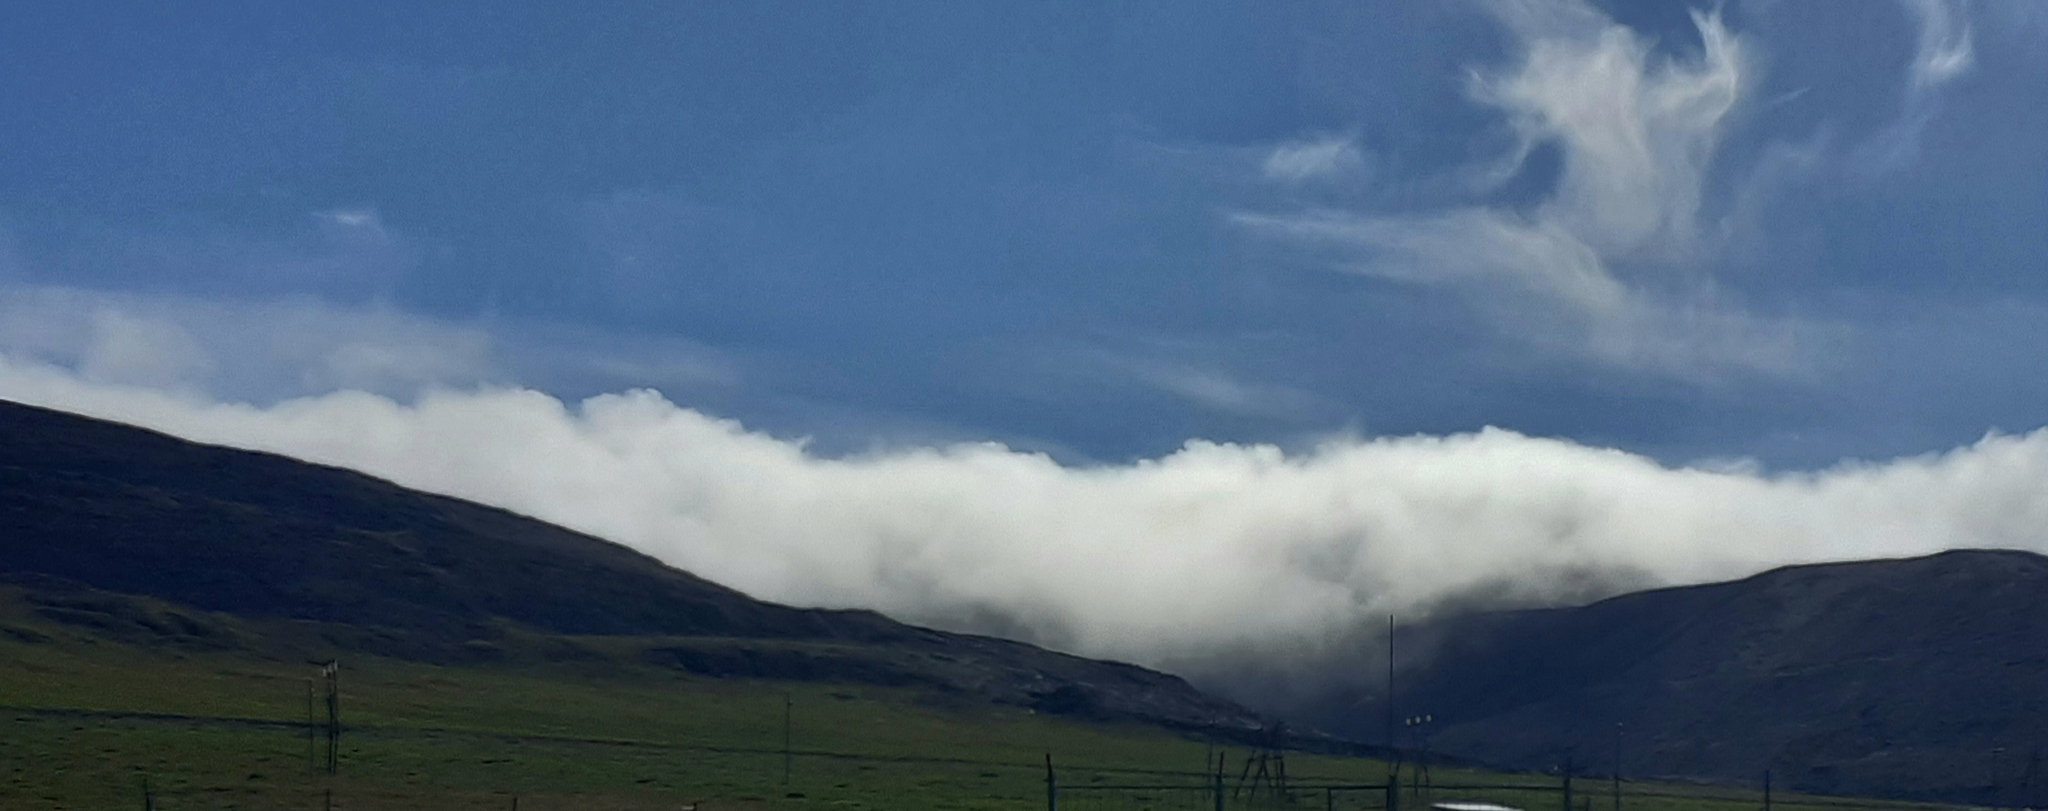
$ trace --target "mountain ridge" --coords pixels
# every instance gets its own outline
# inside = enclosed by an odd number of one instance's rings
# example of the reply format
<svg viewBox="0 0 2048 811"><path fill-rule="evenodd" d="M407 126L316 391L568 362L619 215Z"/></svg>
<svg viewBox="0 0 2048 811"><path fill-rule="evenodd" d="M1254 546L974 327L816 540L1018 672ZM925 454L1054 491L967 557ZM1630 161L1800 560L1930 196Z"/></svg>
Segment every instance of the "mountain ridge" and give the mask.
<svg viewBox="0 0 2048 811"><path fill-rule="evenodd" d="M178 629L207 629L205 618L148 602L154 600L247 618L314 624L340 645L405 658L458 662L490 657L512 639L600 637L636 639L638 662L707 675L908 684L1066 715L1141 721L1238 737L1261 735L1268 722L1241 706L1197 691L1180 678L1133 665L1086 659L1007 640L907 626L871 611L798 608L760 601L612 542L462 499L414 491L366 474L265 453L194 443L159 432L0 400L0 574L43 616L141 638L199 639Z"/></svg>
<svg viewBox="0 0 2048 811"><path fill-rule="evenodd" d="M269 454L204 445L129 426L0 401L0 596L39 616L113 640L210 650L233 649L268 634L312 638L331 648L453 664L617 662L711 676L870 683L913 688L948 701L987 701L1082 718L1140 721L1260 746L1278 743L1364 751L1332 738L1277 733L1266 717L1163 673L1038 649L1020 642L906 626L871 611L803 609L759 601L614 543L458 498L421 493L363 474ZM2040 735L2048 713L2048 558L2022 551L1962 550L1915 558L1790 565L1734 581L1637 591L1578 606L1464 614L1400 629L1404 656L1397 711L1437 718L1433 749L1476 763L1549 770L1569 761L1623 774L1754 783L1769 769L1781 787L1804 791L2014 804L2037 799ZM1354 740L1380 740L1384 703L1345 701L1291 719ZM32 645L41 631L0 623L0 633ZM2002 767L1982 763L1993 749L2006 753Z"/></svg>
<svg viewBox="0 0 2048 811"><path fill-rule="evenodd" d="M1733 581L1632 592L1582 606L1470 614L1401 629L1411 649L1424 649L1402 672L1398 711L1434 716L1436 747L1486 762L1522 768L1556 768L1570 760L1596 772L1642 776L1688 776L1754 784L1769 770L1783 789L1992 803L2034 801L2041 784L2040 733L2048 722L2048 557L2013 550L1952 550L1922 557L1792 565ZM1369 737L1386 706L1381 702L1349 712L1332 731ZM1986 763L1993 751L2006 753L2001 767Z"/></svg>

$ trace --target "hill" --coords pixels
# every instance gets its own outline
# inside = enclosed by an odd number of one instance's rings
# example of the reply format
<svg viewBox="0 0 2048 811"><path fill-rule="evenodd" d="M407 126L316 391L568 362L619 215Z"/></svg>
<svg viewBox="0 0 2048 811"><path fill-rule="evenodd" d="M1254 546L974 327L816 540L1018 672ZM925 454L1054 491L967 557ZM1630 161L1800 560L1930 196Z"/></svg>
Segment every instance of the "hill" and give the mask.
<svg viewBox="0 0 2048 811"><path fill-rule="evenodd" d="M2042 735L2048 720L2048 557L2013 551L1954 551L1921 558L1787 567L1733 582L1632 593L1581 607L1469 615L1401 631L1404 645L1427 663L1403 669L1398 712L1436 717L1435 747L1497 764L1552 769L1570 758L1592 773L1612 773L1618 754L1623 774L1701 776L1754 785L1768 769L1779 787L1824 793L1947 799L1994 805L2036 805L2040 799ZM1383 704L1345 712L1339 731L1377 739Z"/></svg>
<svg viewBox="0 0 2048 811"><path fill-rule="evenodd" d="M1127 719L1240 736L1255 735L1265 723L1247 709L1194 690L1179 678L1129 665L1063 655L1019 643L907 626L871 612L804 609L758 601L623 547L499 509L405 489L369 476L268 454L201 445L142 429L0 401L0 578L13 583L37 616L116 638L200 649L299 645L309 637L331 647L430 663L623 658L696 674L909 686L944 695L1099 719ZM270 623L233 625L207 619L206 611ZM594 637L632 641L623 647L577 641Z"/></svg>

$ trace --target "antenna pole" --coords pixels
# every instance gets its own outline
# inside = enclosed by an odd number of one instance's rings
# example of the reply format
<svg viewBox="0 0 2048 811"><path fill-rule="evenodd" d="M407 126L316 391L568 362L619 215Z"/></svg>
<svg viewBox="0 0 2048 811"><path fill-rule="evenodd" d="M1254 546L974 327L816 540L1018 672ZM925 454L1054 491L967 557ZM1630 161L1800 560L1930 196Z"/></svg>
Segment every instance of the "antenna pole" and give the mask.
<svg viewBox="0 0 2048 811"><path fill-rule="evenodd" d="M1395 672L1395 615L1390 614L1388 618L1387 653L1387 685L1384 730L1384 738L1389 749L1389 774L1398 777L1400 765L1399 751L1394 731L1395 725L1395 697L1396 693Z"/></svg>

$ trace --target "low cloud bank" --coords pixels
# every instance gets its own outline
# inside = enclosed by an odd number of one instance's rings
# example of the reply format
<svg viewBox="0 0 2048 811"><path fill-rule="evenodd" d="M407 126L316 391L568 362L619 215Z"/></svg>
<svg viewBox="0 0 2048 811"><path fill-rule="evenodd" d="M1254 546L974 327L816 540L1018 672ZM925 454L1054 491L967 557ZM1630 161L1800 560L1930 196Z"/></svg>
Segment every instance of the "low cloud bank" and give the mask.
<svg viewBox="0 0 2048 811"><path fill-rule="evenodd" d="M1470 434L1333 440L1310 452L1193 441L1174 454L1124 465L1073 467L994 444L963 444L836 459L669 402L650 390L602 396L571 405L528 389L439 390L409 404L349 390L257 407L88 380L66 369L0 356L0 396L150 427L197 440L271 451L365 471L406 485L498 505L604 537L761 597L797 604L873 608L913 622L1006 634L1080 653L1164 666L1198 677L1225 678L1249 654L1271 666L1325 660L1392 612L1412 616L1476 595L1528 604L1580 599L1621 586L1734 577L1784 563L1925 553L1955 547L2048 548L2048 428L2021 436L1996 435L1945 453L1791 474L1667 467L1637 455L1490 428Z"/></svg>

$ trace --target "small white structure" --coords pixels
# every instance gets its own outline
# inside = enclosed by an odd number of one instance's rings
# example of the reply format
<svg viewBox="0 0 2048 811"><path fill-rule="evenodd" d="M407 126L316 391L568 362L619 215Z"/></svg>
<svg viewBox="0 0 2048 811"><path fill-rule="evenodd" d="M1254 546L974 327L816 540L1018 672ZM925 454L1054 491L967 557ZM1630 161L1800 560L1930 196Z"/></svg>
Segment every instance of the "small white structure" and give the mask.
<svg viewBox="0 0 2048 811"><path fill-rule="evenodd" d="M1492 803L1478 802L1445 801L1433 803L1430 807L1435 811L1522 811L1522 809Z"/></svg>

